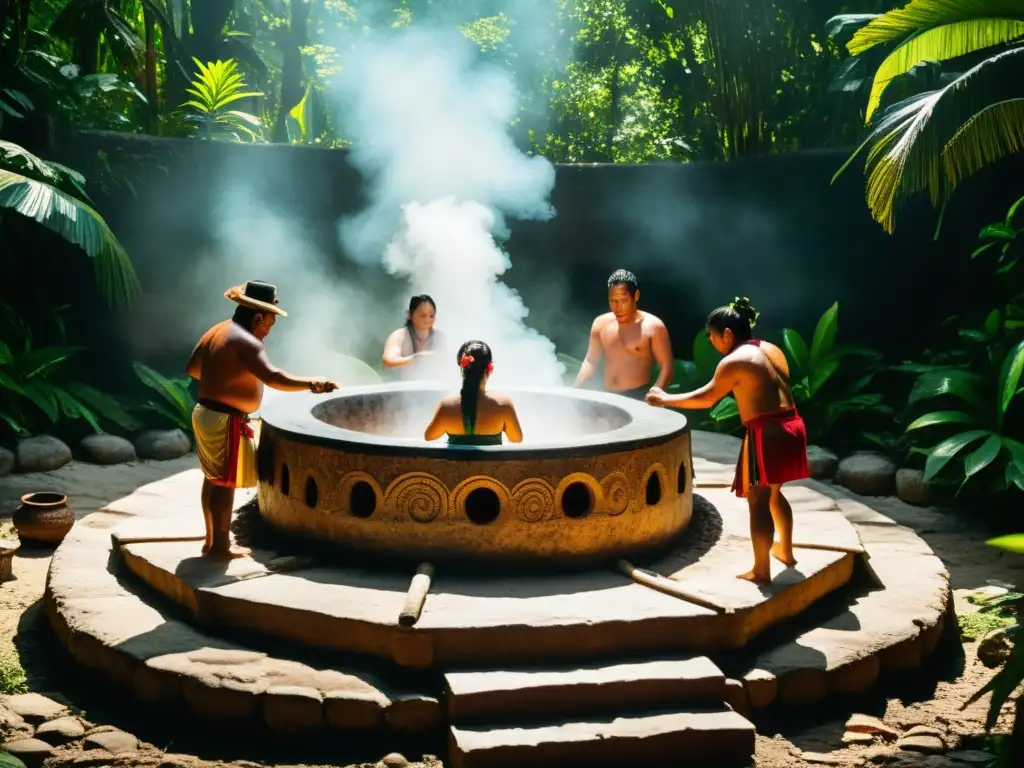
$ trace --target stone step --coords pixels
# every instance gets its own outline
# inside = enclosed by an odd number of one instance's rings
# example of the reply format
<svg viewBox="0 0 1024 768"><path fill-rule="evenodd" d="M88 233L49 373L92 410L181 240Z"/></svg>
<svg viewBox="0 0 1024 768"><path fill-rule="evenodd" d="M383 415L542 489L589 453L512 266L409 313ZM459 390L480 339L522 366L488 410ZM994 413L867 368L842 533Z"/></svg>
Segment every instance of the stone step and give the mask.
<svg viewBox="0 0 1024 768"><path fill-rule="evenodd" d="M748 720L726 706L715 708L689 708L685 711L658 711L634 713L616 717L548 722L532 726L499 728L454 726L449 727L449 755L451 768L565 768L584 765L593 768L600 766L715 765L749 765L755 750L755 727Z"/></svg>
<svg viewBox="0 0 1024 768"><path fill-rule="evenodd" d="M601 665L596 664L502 670L450 671L445 674L445 697L449 718L453 722L505 719L586 715L689 703L722 703L726 695L725 675L708 657L699 657Z"/></svg>

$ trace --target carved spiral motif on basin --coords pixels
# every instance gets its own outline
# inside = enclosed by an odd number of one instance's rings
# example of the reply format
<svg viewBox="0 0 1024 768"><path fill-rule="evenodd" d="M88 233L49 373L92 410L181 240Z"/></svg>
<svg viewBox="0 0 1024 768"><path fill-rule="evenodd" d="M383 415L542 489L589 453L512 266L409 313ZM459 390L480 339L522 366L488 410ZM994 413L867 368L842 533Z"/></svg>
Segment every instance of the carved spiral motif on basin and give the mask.
<svg viewBox="0 0 1024 768"><path fill-rule="evenodd" d="M625 474L621 472L613 472L603 478L600 485L605 502L604 506L606 514L617 517L627 511L630 505L630 484Z"/></svg>
<svg viewBox="0 0 1024 768"><path fill-rule="evenodd" d="M414 520L421 523L430 523L448 509L448 493L444 485L434 477L426 473L415 472L405 475L395 480L388 489L386 503L400 512L406 514Z"/></svg>
<svg viewBox="0 0 1024 768"><path fill-rule="evenodd" d="M523 521L529 523L536 523L550 518L554 512L554 489L544 480L534 478L525 480L517 484L512 492L512 502L516 515Z"/></svg>

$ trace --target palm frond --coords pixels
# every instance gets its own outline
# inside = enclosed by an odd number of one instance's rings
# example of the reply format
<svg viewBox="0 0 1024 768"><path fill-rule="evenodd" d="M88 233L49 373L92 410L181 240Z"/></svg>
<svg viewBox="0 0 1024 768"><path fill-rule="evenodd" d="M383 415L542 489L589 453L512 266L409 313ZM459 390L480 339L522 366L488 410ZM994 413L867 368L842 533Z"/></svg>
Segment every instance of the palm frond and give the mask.
<svg viewBox="0 0 1024 768"><path fill-rule="evenodd" d="M893 79L910 71L913 66L925 61L943 61L1014 40L1024 35L1024 12L1021 18L972 18L923 29L895 49L883 60L874 76L865 114L865 123L869 122L880 104L883 92Z"/></svg>
<svg viewBox="0 0 1024 768"><path fill-rule="evenodd" d="M1007 156L1024 152L1024 97L1001 101L990 105L976 114L961 127L947 144L942 155L945 171L951 190L962 181L977 172L983 167Z"/></svg>
<svg viewBox="0 0 1024 768"><path fill-rule="evenodd" d="M911 0L902 8L894 9L877 17L856 31L847 46L851 55L858 55L877 45L895 41L936 28L963 22L1011 20L1024 21L1024 8L1019 0Z"/></svg>
<svg viewBox="0 0 1024 768"><path fill-rule="evenodd" d="M125 251L102 217L88 204L62 191L56 187L12 170L0 167L0 208L8 208L36 221L84 251L93 261L98 286L112 308L125 308L136 298L140 290L137 276ZM31 155L34 161L46 163Z"/></svg>
<svg viewBox="0 0 1024 768"><path fill-rule="evenodd" d="M993 56L966 72L944 88L918 95L892 106L883 116L868 138L854 154L870 143L866 164L868 204L874 218L890 233L894 230L896 203L927 188L933 205L948 199L956 183L944 173L943 156L946 146L963 126L988 106L1013 94L1024 60L1024 45ZM986 120L970 136L994 146L991 136L979 132L992 121ZM968 155L963 146L955 157L961 160ZM959 169L970 167L961 163Z"/></svg>

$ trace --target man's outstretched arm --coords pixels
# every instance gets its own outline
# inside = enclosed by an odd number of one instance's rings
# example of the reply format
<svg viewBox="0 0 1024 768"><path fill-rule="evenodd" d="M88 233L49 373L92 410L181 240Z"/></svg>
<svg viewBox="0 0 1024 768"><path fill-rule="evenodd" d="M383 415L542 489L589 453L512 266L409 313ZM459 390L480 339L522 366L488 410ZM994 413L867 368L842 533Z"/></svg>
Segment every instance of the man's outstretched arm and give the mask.
<svg viewBox="0 0 1024 768"><path fill-rule="evenodd" d="M279 369L271 363L262 342L254 340L245 342L239 357L249 372L256 376L259 380L272 389L289 392L303 391L330 392L337 388L337 384L320 378L298 377Z"/></svg>

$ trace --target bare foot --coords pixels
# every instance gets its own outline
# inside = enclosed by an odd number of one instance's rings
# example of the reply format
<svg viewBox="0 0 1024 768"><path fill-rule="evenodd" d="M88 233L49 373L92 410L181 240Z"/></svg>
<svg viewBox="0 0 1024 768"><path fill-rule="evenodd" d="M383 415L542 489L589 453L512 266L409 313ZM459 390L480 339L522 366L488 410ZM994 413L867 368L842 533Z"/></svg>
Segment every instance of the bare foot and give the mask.
<svg viewBox="0 0 1024 768"><path fill-rule="evenodd" d="M230 545L227 550L221 549L211 549L204 555L212 559L237 559L247 557L251 555L251 550L246 548L235 545Z"/></svg>
<svg viewBox="0 0 1024 768"><path fill-rule="evenodd" d="M740 575L736 578L756 583L771 583L771 577L770 573L766 574L759 574L756 570L752 570Z"/></svg>
<svg viewBox="0 0 1024 768"><path fill-rule="evenodd" d="M212 548L212 544L208 541L204 543L201 551L203 556L205 556L209 554Z"/></svg>
<svg viewBox="0 0 1024 768"><path fill-rule="evenodd" d="M784 550L779 542L774 542L771 548L771 555L788 567L793 567L798 563L791 548Z"/></svg>

